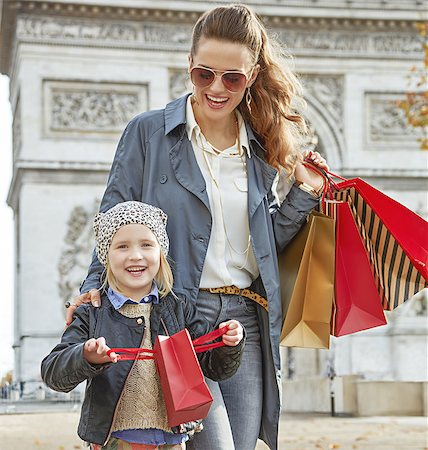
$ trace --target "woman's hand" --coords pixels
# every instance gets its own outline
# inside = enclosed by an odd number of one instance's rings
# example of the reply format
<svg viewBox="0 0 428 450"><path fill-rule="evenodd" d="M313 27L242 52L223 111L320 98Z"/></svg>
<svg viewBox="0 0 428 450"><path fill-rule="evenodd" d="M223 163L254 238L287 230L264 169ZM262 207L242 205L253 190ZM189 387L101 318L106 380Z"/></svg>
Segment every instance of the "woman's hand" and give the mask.
<svg viewBox="0 0 428 450"><path fill-rule="evenodd" d="M307 168L303 165L303 161L307 159L314 165L318 167L327 171L330 169L326 161L318 152L306 151L302 154L302 160L297 162L294 175L297 183L306 183L317 191L321 190L323 186L324 182L324 178L316 172Z"/></svg>
<svg viewBox="0 0 428 450"><path fill-rule="evenodd" d="M66 303L67 310L66 311L66 326L70 325L73 319L73 315L78 306L82 305L83 303L87 303L91 302L94 307L99 307L101 303L100 295L99 290L93 289L77 297L71 302Z"/></svg>
<svg viewBox="0 0 428 450"><path fill-rule="evenodd" d="M218 328L228 327L228 331L222 336L223 343L228 346L237 346L243 338L243 330L242 326L238 321L234 320L229 320L229 321L221 323Z"/></svg>
<svg viewBox="0 0 428 450"><path fill-rule="evenodd" d="M115 352L111 352L109 356L107 353L110 349L110 347L106 345L105 338L100 336L98 339L93 338L88 340L84 345L84 349L83 354L84 358L91 364L102 364L111 362L115 363L118 361L118 357Z"/></svg>

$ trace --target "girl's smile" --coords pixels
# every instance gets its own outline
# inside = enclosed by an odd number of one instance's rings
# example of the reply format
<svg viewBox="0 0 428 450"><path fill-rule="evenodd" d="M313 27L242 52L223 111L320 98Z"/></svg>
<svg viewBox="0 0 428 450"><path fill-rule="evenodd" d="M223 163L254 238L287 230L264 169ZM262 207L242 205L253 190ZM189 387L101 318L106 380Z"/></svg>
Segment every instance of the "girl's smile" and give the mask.
<svg viewBox="0 0 428 450"><path fill-rule="evenodd" d="M120 292L133 300L139 301L152 290L152 283L159 270L160 264L160 246L155 236L151 230L144 225L138 224L130 224L121 227L114 236L109 250L108 257L109 267L115 279Z"/></svg>

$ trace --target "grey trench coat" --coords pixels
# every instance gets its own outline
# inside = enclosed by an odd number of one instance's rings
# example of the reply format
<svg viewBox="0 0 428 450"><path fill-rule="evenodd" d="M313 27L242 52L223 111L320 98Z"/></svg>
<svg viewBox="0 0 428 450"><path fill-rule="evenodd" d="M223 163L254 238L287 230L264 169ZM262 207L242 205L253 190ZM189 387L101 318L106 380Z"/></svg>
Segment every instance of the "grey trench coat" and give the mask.
<svg viewBox="0 0 428 450"><path fill-rule="evenodd" d="M100 208L104 212L119 202L133 200L143 201L162 208L168 216L167 232L170 238L170 256L173 260L174 290L194 302L197 298L199 285L211 231L212 220L205 182L185 130L187 95L168 103L165 109L146 112L135 117L127 126L120 139ZM262 339L264 389L263 412L260 436L271 449L276 449L281 398L281 392L279 339L281 330L282 314L277 256L302 226L308 214L318 201L309 194L293 186L281 206L270 210L272 184L277 171L264 161L265 152L251 128L247 125L248 138L251 149L251 158L247 158L249 223L253 248L260 274L251 287L268 299L269 313L258 307L259 322ZM94 254L88 275L81 287L81 293L100 286L100 274L104 270Z"/></svg>

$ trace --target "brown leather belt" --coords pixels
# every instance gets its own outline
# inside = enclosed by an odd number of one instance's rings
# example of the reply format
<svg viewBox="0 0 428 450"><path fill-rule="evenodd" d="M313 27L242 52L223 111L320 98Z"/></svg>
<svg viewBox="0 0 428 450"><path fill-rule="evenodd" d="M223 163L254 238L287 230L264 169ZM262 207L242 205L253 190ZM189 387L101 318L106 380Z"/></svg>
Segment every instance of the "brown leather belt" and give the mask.
<svg viewBox="0 0 428 450"><path fill-rule="evenodd" d="M245 297L254 301L263 307L268 312L268 303L266 299L262 296L255 292L247 288L243 289L238 288L237 286L231 285L232 286L227 286L215 288L200 288L201 291L207 291L211 293L218 294L229 294L240 295Z"/></svg>

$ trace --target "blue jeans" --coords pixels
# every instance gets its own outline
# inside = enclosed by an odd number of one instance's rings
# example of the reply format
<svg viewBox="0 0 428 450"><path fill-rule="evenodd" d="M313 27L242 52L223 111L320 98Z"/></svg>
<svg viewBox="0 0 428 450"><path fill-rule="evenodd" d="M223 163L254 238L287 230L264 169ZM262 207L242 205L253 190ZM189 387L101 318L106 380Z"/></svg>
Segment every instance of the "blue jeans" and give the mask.
<svg viewBox="0 0 428 450"><path fill-rule="evenodd" d="M262 369L262 359L260 343L260 335L255 303L253 301L237 295L212 294L205 291L200 291L197 302L198 311L202 313L216 329L221 322L231 319L236 319L244 326L247 336L246 344L242 359L241 364L236 374L227 380L218 383L207 379L208 385L212 393L214 400L208 416L204 421L204 430L200 433L196 433L193 439L187 442L187 450L254 450L260 430L262 411L263 390Z"/></svg>

